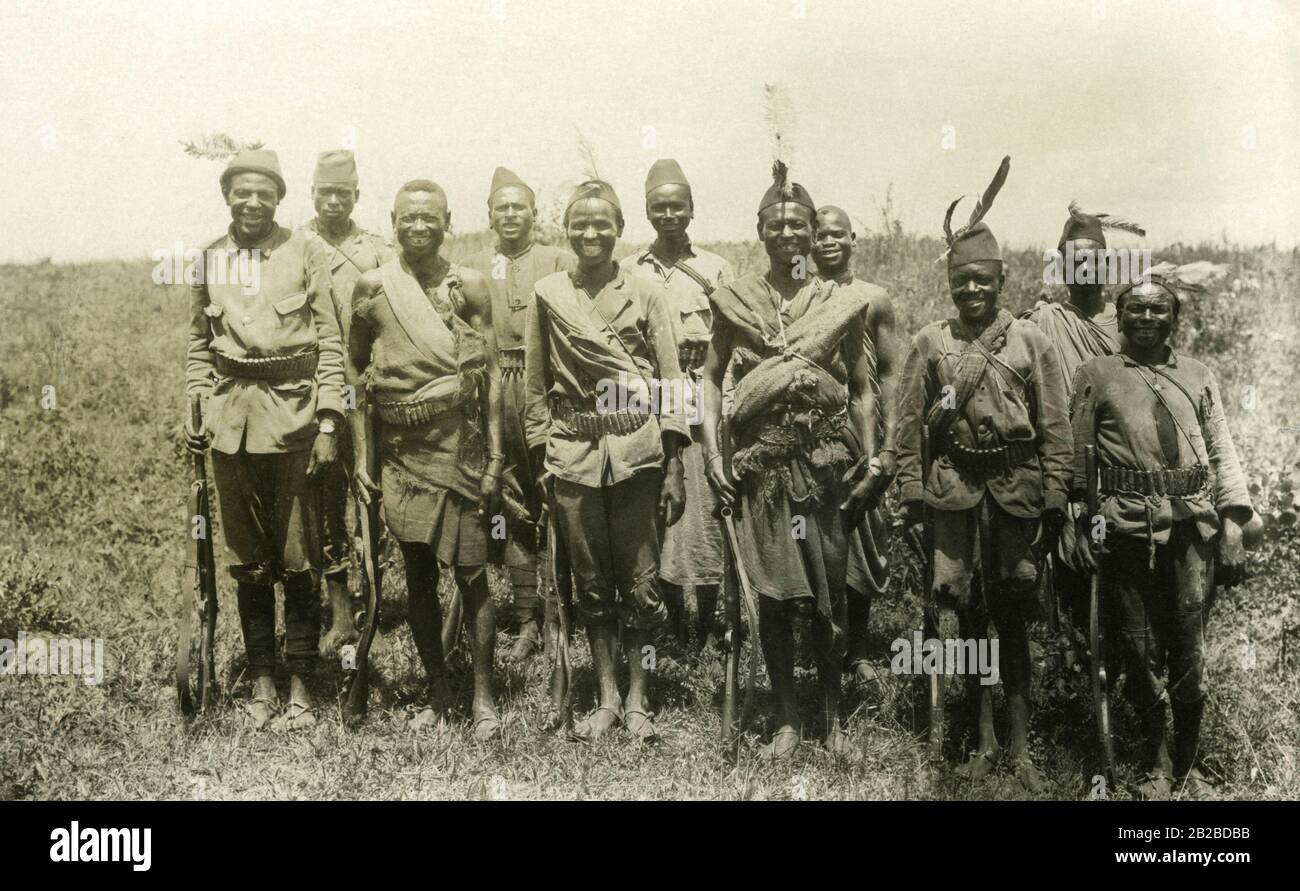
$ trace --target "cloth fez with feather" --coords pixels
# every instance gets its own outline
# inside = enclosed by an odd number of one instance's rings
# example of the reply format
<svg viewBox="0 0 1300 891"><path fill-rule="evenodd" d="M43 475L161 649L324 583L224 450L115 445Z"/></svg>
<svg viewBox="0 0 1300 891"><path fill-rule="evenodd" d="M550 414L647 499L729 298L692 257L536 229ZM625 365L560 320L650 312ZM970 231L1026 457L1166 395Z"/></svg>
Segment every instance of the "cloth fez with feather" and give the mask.
<svg viewBox="0 0 1300 891"><path fill-rule="evenodd" d="M986 260L1003 261L999 245L991 229L982 221L1006 180L1009 171L1010 157L1005 155L992 180L976 203L968 223L955 232L951 228L951 221L954 210L962 199L958 198L951 203L946 213L943 226L948 249L946 253L947 263L950 269L970 263Z"/></svg>
<svg viewBox="0 0 1300 891"><path fill-rule="evenodd" d="M1068 209L1069 215L1058 243L1058 249L1064 249L1065 244L1070 241L1089 240L1099 243L1103 248L1107 246L1104 230L1111 229L1129 232L1141 236L1145 236L1145 230L1137 223L1105 213L1091 214L1082 210L1077 203L1072 201Z"/></svg>

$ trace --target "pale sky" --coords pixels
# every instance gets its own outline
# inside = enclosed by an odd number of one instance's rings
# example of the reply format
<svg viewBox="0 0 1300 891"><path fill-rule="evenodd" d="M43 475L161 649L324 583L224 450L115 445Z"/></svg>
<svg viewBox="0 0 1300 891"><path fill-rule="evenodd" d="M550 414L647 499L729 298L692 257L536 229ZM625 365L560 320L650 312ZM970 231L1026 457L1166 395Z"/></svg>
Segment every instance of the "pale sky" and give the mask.
<svg viewBox="0 0 1300 891"><path fill-rule="evenodd" d="M497 163L513 168L545 198L582 177L577 131L595 146L600 174L619 190L629 222L625 239L649 240L642 202L645 170L658 156L678 158L694 187L696 240L753 238L754 206L768 183L772 159L763 112L763 83L780 83L795 113L791 171L819 203L838 203L872 227L888 187L906 228L938 235L948 201L983 189L1004 153L1012 156L1011 175L987 221L1007 244L1055 244L1069 200L1144 222L1152 245L1212 238L1292 246L1300 233L1300 21L1294 6L1271 2L1121 2L1117 0L979 0L891 3L822 0L560 3L488 0L329 4L294 1L0 2L0 177L0 261L147 256L159 248L213 238L229 223L217 183L221 165L184 156L176 140L215 130L262 140L279 153L290 191L276 218L291 225L310 219L309 178L317 151L355 146L363 191L355 219L386 234L392 195L403 181L426 176L445 186L459 230L484 228L487 184Z"/></svg>

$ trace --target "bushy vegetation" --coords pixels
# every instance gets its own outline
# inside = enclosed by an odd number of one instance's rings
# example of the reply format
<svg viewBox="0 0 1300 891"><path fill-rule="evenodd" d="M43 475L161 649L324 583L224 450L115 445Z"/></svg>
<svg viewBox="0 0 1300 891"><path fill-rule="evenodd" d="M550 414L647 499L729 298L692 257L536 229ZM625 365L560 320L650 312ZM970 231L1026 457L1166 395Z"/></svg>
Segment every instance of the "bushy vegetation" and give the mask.
<svg viewBox="0 0 1300 891"><path fill-rule="evenodd" d="M1005 776L970 787L923 760L924 701L918 688L897 678L876 693L853 693L850 730L867 757L854 767L837 763L809 745L788 765L766 765L754 753L767 709L762 693L738 765L727 765L718 746L718 677L693 659L668 650L657 663L657 722L666 738L644 752L617 738L588 748L545 731L547 666L536 658L526 676L500 671L498 693L507 728L500 741L479 750L463 725L436 736L413 737L402 720L423 691L420 669L404 621L399 567L388 571L384 641L371 716L358 732L343 731L330 704L339 673L325 664L315 679L326 719L306 735L249 734L235 702L247 691L232 585L224 578L218 664L226 697L217 711L185 729L176 717L172 679L176 618L184 597L189 469L178 435L184 410L183 357L188 308L184 289L152 284L148 261L0 267L0 631L104 637L107 680L97 687L66 677L0 677L0 798L248 797L983 798L1018 794ZM1253 555L1253 581L1220 597L1208 627L1211 700L1203 741L1207 766L1225 797L1300 799L1300 615L1300 555L1294 529L1300 414L1294 379L1300 357L1300 277L1296 252L1218 244L1174 245L1156 259L1226 263L1228 275L1184 310L1176 345L1208 363L1220 380L1229 422L1271 531L1263 550ZM1037 641L1035 745L1055 798L1087 795L1096 766L1086 683L1077 673L1058 673ZM889 217L859 245L859 274L893 294L904 336L949 312L938 240L904 233ZM902 546L894 542L892 591L872 613L882 665L888 642L919 627L916 581ZM1012 251L1005 304L1014 311L1030 307L1042 290L1042 252ZM756 243L711 245L741 271L761 267L763 255ZM579 709L590 705L594 684L580 643L576 678ZM460 258L488 243L484 234L453 237L448 252ZM1120 709L1120 756L1135 755L1130 722ZM800 671L812 729L812 678ZM954 732L948 760L958 759L964 740ZM493 576L499 604L508 601L505 585Z"/></svg>

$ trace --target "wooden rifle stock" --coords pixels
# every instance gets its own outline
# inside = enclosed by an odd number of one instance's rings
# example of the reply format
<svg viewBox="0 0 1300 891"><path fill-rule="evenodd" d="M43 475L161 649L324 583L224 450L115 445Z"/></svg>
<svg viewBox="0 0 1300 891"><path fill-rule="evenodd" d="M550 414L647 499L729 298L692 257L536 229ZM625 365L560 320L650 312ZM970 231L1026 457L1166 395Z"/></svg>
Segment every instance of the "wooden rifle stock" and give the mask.
<svg viewBox="0 0 1300 891"><path fill-rule="evenodd" d="M205 455L196 453L193 457L193 477L189 499L192 528L192 601L182 605L175 677L180 712L187 717L207 709L216 699L215 644L218 604L210 494ZM192 653L192 622L196 612L199 620L199 668L196 688L192 689L189 678ZM203 431L202 398L197 394L190 397L189 405L191 430Z"/></svg>
<svg viewBox="0 0 1300 891"><path fill-rule="evenodd" d="M934 527L932 510L924 501L924 492L928 485L933 457L931 435L928 425L922 424L920 434L920 452L922 487L923 540L922 545L923 583L925 588L922 594L924 635L926 640L939 640L939 608L934 595L933 561L934 547ZM934 672L928 678L929 725L928 738L930 758L937 760L942 758L945 719L943 693L943 672Z"/></svg>
<svg viewBox="0 0 1300 891"><path fill-rule="evenodd" d="M1109 712L1109 684L1107 666L1103 594L1103 541L1092 535L1091 531L1101 513L1098 470L1095 446L1085 445L1084 450L1088 518L1086 523L1091 540L1090 546L1096 566L1090 580L1089 623L1090 670L1096 728L1102 753L1104 773L1109 784L1114 785L1115 754Z"/></svg>
<svg viewBox="0 0 1300 891"><path fill-rule="evenodd" d="M368 505L357 496L356 506L361 528L362 546L360 578L366 601L365 619L355 653L355 668L343 707L344 722L351 725L366 713L369 693L369 653L379 624L382 584L382 571L378 549L380 530L380 493L371 491ZM367 401L361 422L366 443L366 470L372 482L378 485L381 465L378 453L377 419L371 403Z"/></svg>

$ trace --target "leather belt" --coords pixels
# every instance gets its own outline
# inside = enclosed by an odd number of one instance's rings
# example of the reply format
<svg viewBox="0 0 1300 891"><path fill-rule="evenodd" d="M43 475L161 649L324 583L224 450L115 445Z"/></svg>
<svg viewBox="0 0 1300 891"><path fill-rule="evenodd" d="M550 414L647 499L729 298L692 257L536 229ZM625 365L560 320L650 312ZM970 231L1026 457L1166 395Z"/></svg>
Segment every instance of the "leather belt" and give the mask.
<svg viewBox="0 0 1300 891"><path fill-rule="evenodd" d="M951 440L947 444L946 453L954 465L964 470L983 475L995 476L1008 473L1016 467L1027 463L1037 455L1037 444L1032 440L1016 440L997 447L984 449L973 449Z"/></svg>
<svg viewBox="0 0 1300 891"><path fill-rule="evenodd" d="M462 405L468 398L462 393L458 392L445 397L402 402L376 402L375 409L384 422L402 426L416 426L426 423L435 417Z"/></svg>
<svg viewBox="0 0 1300 891"><path fill-rule="evenodd" d="M1203 489L1208 481L1208 467L1198 464L1190 467L1167 469L1147 470L1114 466L1099 467L1099 488L1104 494L1131 493L1146 496L1162 496L1185 497L1197 494Z"/></svg>
<svg viewBox="0 0 1300 891"><path fill-rule="evenodd" d="M317 367L318 353L315 347L294 354L263 357L247 357L237 358L217 352L213 353L215 367L218 373L226 377L238 379L267 380L278 380L299 379L314 376Z"/></svg>
<svg viewBox="0 0 1300 891"><path fill-rule="evenodd" d="M640 429L651 417L650 413L629 411L609 412L589 411L577 408L571 403L557 397L552 397L548 400L552 419L559 421L581 437L592 439L597 439L605 435L627 435Z"/></svg>

